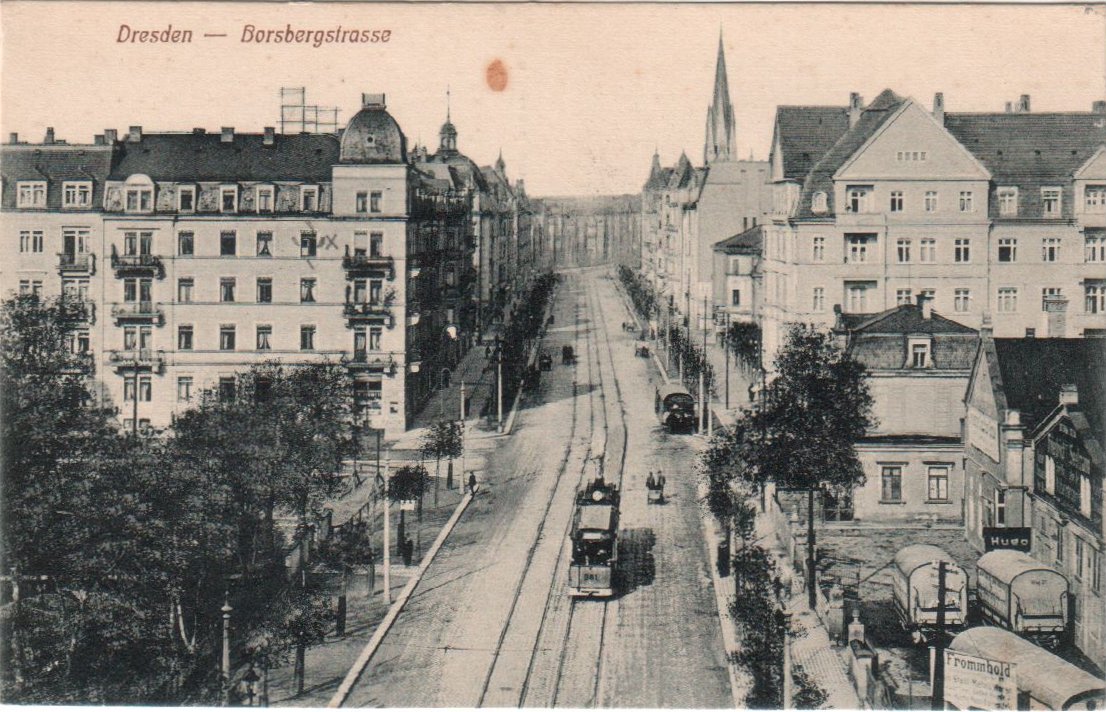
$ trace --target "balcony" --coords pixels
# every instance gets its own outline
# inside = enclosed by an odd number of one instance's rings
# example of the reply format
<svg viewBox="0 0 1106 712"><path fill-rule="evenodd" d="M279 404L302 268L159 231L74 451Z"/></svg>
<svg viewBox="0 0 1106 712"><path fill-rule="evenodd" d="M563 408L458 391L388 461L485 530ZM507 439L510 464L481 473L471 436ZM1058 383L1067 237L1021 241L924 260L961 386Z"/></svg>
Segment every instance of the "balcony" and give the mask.
<svg viewBox="0 0 1106 712"><path fill-rule="evenodd" d="M343 309L343 314L350 323L373 322L384 324L391 329L394 325L394 317L390 300L371 302L346 302Z"/></svg>
<svg viewBox="0 0 1106 712"><path fill-rule="evenodd" d="M360 254L347 254L343 258L343 268L351 275L381 275L390 280L395 278L395 262L393 257L376 255Z"/></svg>
<svg viewBox="0 0 1106 712"><path fill-rule="evenodd" d="M360 371L371 371L385 373L389 375L394 375L396 368L396 361L390 353L362 350L355 350L351 354L343 355L341 359L342 364L351 370Z"/></svg>
<svg viewBox="0 0 1106 712"><path fill-rule="evenodd" d="M61 274L91 275L95 274L95 255L88 253L71 254L63 253L59 253L58 269Z"/></svg>
<svg viewBox="0 0 1106 712"><path fill-rule="evenodd" d="M164 351L151 349L127 349L110 351L109 361L117 371L128 370L148 370L154 373L159 373L163 370L165 362Z"/></svg>
<svg viewBox="0 0 1106 712"><path fill-rule="evenodd" d="M117 276L132 275L155 276L159 278L164 277L164 268L162 260L159 256L149 254L131 255L119 255L113 249L110 261Z"/></svg>
<svg viewBox="0 0 1106 712"><path fill-rule="evenodd" d="M73 297L64 297L59 304L59 315L64 321L71 322L82 322L94 325L96 316L95 304L90 300Z"/></svg>
<svg viewBox="0 0 1106 712"><path fill-rule="evenodd" d="M112 315L117 323L136 321L151 322L159 326L164 323L164 313L160 304L149 301L138 301L112 305Z"/></svg>

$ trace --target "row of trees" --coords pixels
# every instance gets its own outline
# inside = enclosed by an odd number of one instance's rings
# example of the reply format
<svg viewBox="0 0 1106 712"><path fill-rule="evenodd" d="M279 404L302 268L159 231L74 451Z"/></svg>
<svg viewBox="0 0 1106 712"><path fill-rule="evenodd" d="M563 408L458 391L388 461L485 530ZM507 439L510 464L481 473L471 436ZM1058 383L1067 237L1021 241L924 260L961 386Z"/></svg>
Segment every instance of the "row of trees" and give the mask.
<svg viewBox="0 0 1106 712"><path fill-rule="evenodd" d="M531 340L537 337L542 328L545 311L560 280L559 276L553 273L547 273L537 277L528 292L519 299L510 316L505 331L498 344L499 351L496 356L502 362L502 397L504 404L510 403L517 393L527 372L528 346ZM494 414L496 408L493 393L484 407L484 414Z"/></svg>
<svg viewBox="0 0 1106 712"><path fill-rule="evenodd" d="M334 617L329 599L310 589L305 575L289 583L284 555L342 485L341 464L358 453L351 384L346 369L332 363L290 367L276 363L261 364L240 375L235 395L207 393L161 437L138 437L118 431L113 412L100 407L88 389L88 358L72 353L62 302L20 295L4 303L0 315L0 433L4 462L0 507L4 567L9 577L0 609L5 643L0 649L5 699L19 702L210 703L221 695L219 668L223 604L234 607L234 656L268 668L294 653L302 677L303 648L322 635ZM367 536L352 527L331 551L336 564L346 569L366 560Z"/></svg>
<svg viewBox="0 0 1106 712"><path fill-rule="evenodd" d="M738 545L732 563L738 592L730 608L743 633L743 651L739 658L756 680L749 706L780 707L782 643L785 631L775 565L769 553L758 545L753 535L757 495L763 496L766 484L774 483L778 489L805 491L807 498L808 545L806 571L810 606L814 607L816 579L814 509L816 494L827 489L848 490L863 484L864 474L853 444L873 425L872 402L863 367L835 344L831 335L810 325L792 324L774 361L774 371L761 402L742 412L734 425L717 431L701 457L701 466L707 482L706 506ZM801 671L796 671L797 707L820 704L821 695Z"/></svg>

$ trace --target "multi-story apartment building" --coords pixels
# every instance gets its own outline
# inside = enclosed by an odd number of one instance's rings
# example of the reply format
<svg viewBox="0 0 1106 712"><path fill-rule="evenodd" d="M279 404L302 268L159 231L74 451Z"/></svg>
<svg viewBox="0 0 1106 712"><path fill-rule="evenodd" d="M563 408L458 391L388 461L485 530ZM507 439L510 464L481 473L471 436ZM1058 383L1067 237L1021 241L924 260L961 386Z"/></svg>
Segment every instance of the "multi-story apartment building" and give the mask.
<svg viewBox="0 0 1106 712"><path fill-rule="evenodd" d="M714 292L712 301L718 308L718 312L728 323L753 322L758 318L761 298L759 291L761 277L760 266L764 225L760 224L713 245L714 261L712 271Z"/></svg>
<svg viewBox="0 0 1106 712"><path fill-rule="evenodd" d="M437 372L455 362L473 327L469 276L463 267L472 263L471 192L458 181L439 182L409 162L405 135L386 108L383 95L363 95L362 106L340 134L244 134L227 127L218 132L150 133L135 125L120 141L110 130L99 147L4 146L4 217L13 245L26 228L32 255L38 228L63 255L51 270L85 278L96 307L98 336L89 346L97 354L97 390L104 401L116 406L125 425L163 427L207 390L230 396L238 371L271 358L287 362L342 361L353 375L356 396L368 426L385 430L386 438L404 430L415 409L437 385ZM27 280L32 291L39 281L21 260L2 284L7 292ZM82 206L68 206L70 196Z"/></svg>
<svg viewBox="0 0 1106 712"><path fill-rule="evenodd" d="M834 304L848 313L875 313L923 294L933 299L935 308L972 327L981 326L985 313L991 316L996 335L1088 335L1106 327L1103 238L1106 166L1099 149L1106 140L1106 103L1096 102L1093 112L1031 113L1027 95L1006 113L947 114L942 94L937 94L931 111L886 89L867 107L855 93L846 107L782 107L778 108L770 162L774 187L773 216L764 241L765 303L763 325L768 360L778 346L786 321L831 324Z"/></svg>

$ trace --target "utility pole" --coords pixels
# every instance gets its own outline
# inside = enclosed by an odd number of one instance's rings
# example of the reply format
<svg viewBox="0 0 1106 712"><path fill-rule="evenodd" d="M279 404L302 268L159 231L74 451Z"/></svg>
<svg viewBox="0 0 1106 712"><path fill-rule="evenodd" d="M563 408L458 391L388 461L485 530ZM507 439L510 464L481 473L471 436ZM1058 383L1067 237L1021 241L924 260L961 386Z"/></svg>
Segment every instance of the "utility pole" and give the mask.
<svg viewBox="0 0 1106 712"><path fill-rule="evenodd" d="M729 343L730 339L730 321L729 312L725 312L725 329L723 339L723 344L725 363L725 407L727 411L730 409L730 349Z"/></svg>
<svg viewBox="0 0 1106 712"><path fill-rule="evenodd" d="M390 513L390 468L387 460L384 464L384 478L385 488L384 497L383 568L383 596L385 604L391 604L390 582L391 584L390 569L391 552L390 547L391 536Z"/></svg>
<svg viewBox="0 0 1106 712"><path fill-rule="evenodd" d="M496 355L497 365L497 421L499 433L503 431L503 387L502 366L503 362L502 349L502 342L500 337L497 337Z"/></svg>
<svg viewBox="0 0 1106 712"><path fill-rule="evenodd" d="M229 634L232 608L229 604L229 591L225 596L224 604L221 608L223 625L222 626L222 650L221 671L223 680L224 692L224 706L231 706L231 686L230 682L231 668L230 645Z"/></svg>
<svg viewBox="0 0 1106 712"><path fill-rule="evenodd" d="M138 412L139 390L139 356L141 352L139 351L134 361L133 380L133 384L132 423L132 434L137 437L138 433Z"/></svg>
<svg viewBox="0 0 1106 712"><path fill-rule="evenodd" d="M789 710L793 708L793 684L791 666L791 647L790 634L791 612L785 609L782 613L783 615L783 662L782 679L783 689L782 694L783 698L782 709Z"/></svg>
<svg viewBox="0 0 1106 712"><path fill-rule="evenodd" d="M700 398L703 405L703 416L704 430L710 431L709 395L706 391L706 381L705 376L708 362L707 351L707 298L704 294L703 300L702 327L703 344L702 361L700 365Z"/></svg>
<svg viewBox="0 0 1106 712"><path fill-rule="evenodd" d="M937 562L938 572L936 629L934 645L932 697L931 710L945 710L944 702L945 662L944 658L946 617L945 612L947 589L946 584L947 564L943 559Z"/></svg>

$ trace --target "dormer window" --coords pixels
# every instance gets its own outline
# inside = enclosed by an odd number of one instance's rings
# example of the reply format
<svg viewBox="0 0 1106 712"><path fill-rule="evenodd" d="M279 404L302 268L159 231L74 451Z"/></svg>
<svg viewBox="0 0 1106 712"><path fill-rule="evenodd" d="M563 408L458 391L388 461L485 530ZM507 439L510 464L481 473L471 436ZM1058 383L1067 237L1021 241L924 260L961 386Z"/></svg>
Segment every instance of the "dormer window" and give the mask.
<svg viewBox="0 0 1106 712"><path fill-rule="evenodd" d="M997 193L1000 215L1004 217L1016 217L1018 214L1018 191L1017 187L999 187Z"/></svg>
<svg viewBox="0 0 1106 712"><path fill-rule="evenodd" d="M44 181L21 181L18 183L17 202L17 207L24 208L46 208L47 183Z"/></svg>
<svg viewBox="0 0 1106 712"><path fill-rule="evenodd" d="M258 213L269 213L273 211L275 199L275 190L274 186L268 185L260 185L256 187L256 209Z"/></svg>
<svg viewBox="0 0 1106 712"><path fill-rule="evenodd" d="M814 193L812 201L812 211L821 214L828 211L827 193L823 191L818 191Z"/></svg>
<svg viewBox="0 0 1106 712"><path fill-rule="evenodd" d="M148 213L153 211L153 204L154 192L152 180L144 175L137 175L129 177L125 184L125 211L129 213Z"/></svg>
<svg viewBox="0 0 1106 712"><path fill-rule="evenodd" d="M177 205L178 212L185 213L191 213L195 211L195 186L178 186Z"/></svg>
<svg viewBox="0 0 1106 712"><path fill-rule="evenodd" d="M316 212L318 209L318 186L305 186L301 187L301 203L300 207L302 212Z"/></svg>
<svg viewBox="0 0 1106 712"><path fill-rule="evenodd" d="M1041 187L1042 212L1044 217L1060 217L1061 213L1061 189L1058 187Z"/></svg>
<svg viewBox="0 0 1106 712"><path fill-rule="evenodd" d="M928 368L932 366L931 355L931 343L929 339L910 339L909 344L909 360L908 367L918 369Z"/></svg>
<svg viewBox="0 0 1106 712"><path fill-rule="evenodd" d="M91 181L67 181L63 183L63 208L86 208L91 206L92 198L92 185Z"/></svg>
<svg viewBox="0 0 1106 712"><path fill-rule="evenodd" d="M846 212L855 214L866 213L870 212L870 198L872 191L872 186L848 186L846 189Z"/></svg>
<svg viewBox="0 0 1106 712"><path fill-rule="evenodd" d="M220 211L224 213L233 213L237 212L238 206L238 187L235 185L225 185L220 188Z"/></svg>

